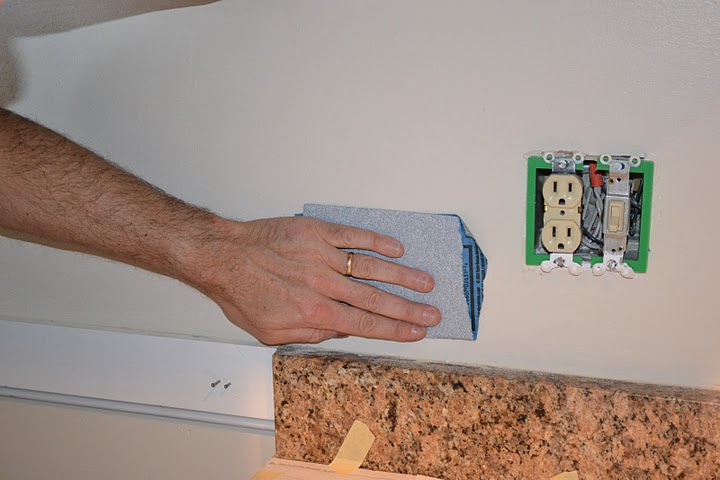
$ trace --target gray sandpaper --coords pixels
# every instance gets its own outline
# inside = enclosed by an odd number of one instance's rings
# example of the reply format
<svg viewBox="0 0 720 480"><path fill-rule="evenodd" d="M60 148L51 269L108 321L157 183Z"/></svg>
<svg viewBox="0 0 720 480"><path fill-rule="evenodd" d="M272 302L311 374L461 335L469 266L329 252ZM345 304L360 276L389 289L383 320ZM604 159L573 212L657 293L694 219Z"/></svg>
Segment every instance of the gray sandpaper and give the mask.
<svg viewBox="0 0 720 480"><path fill-rule="evenodd" d="M467 270L463 265L463 240L464 228L458 216L376 209L308 204L304 208L303 215L329 222L367 229L395 238L405 246L404 256L391 261L430 273L435 280L435 287L430 293L421 293L395 285L372 281L366 282L390 293L418 302L435 306L441 311L442 319L437 326L429 328L427 338L434 338L472 340L476 339L477 318L470 319L469 299L466 294ZM484 257L479 253L481 261L477 262L482 271L478 288L481 295L476 310L479 314L485 263ZM383 258L372 252L362 251L361 253Z"/></svg>

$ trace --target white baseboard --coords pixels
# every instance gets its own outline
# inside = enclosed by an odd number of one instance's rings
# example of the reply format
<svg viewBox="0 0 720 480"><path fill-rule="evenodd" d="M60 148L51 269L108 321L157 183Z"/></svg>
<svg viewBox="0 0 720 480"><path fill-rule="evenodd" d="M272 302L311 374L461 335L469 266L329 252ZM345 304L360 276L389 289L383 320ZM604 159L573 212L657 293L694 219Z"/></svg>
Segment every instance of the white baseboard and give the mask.
<svg viewBox="0 0 720 480"><path fill-rule="evenodd" d="M210 341L167 337L0 320L0 388L0 395L12 397L138 413L271 430L273 417L272 374L271 360L274 348L230 344Z"/></svg>

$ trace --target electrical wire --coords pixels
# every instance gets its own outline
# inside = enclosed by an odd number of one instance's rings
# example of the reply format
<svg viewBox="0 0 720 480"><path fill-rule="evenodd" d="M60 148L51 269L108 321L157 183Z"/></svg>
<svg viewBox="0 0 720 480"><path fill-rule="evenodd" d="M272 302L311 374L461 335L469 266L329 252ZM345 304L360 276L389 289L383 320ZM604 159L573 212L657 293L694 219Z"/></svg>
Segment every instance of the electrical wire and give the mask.
<svg viewBox="0 0 720 480"><path fill-rule="evenodd" d="M595 237L585 228L583 228L583 234L591 241L598 245L603 245L603 242Z"/></svg>
<svg viewBox="0 0 720 480"><path fill-rule="evenodd" d="M594 168L588 172L584 172L583 177L584 188L583 195L583 207L582 230L583 232L582 245L591 250L602 250L603 242L603 220L605 193L604 192L604 186L592 186L597 180L591 181L591 175L595 175Z"/></svg>
<svg viewBox="0 0 720 480"><path fill-rule="evenodd" d="M630 209L630 217L628 235L631 237L635 236L638 232L640 215L642 210L642 204L643 180L636 180L639 184L637 191L632 193L630 197L631 208Z"/></svg>

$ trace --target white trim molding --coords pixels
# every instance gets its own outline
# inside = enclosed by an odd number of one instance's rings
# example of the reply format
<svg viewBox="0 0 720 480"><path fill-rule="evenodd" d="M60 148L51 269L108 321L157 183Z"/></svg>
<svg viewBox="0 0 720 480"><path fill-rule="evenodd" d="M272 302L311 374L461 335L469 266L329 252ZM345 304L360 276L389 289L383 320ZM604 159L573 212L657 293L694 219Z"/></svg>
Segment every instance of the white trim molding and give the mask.
<svg viewBox="0 0 720 480"><path fill-rule="evenodd" d="M188 339L0 320L0 396L212 423L269 431L273 430L272 360L273 348L231 344L204 340Z"/></svg>

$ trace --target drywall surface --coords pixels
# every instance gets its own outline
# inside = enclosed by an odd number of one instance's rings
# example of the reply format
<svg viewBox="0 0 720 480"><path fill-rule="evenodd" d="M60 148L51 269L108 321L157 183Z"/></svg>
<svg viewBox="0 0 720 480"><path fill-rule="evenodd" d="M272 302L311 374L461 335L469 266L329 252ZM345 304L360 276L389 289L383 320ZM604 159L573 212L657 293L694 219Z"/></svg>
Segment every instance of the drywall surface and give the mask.
<svg viewBox="0 0 720 480"><path fill-rule="evenodd" d="M241 219L295 214L308 202L461 214L490 260L478 342L425 341L413 346L353 339L328 342L327 348L667 383L703 386L720 385L720 327L714 301L720 257L706 253L720 232L716 186L720 166L715 157L720 148L720 14L717 2L589 1L525 2L372 1L368 2L262 2L224 1L206 6L153 13L49 35L9 38L21 84L11 108L57 129L183 199ZM629 282L615 276L574 278L557 272L547 275L524 265L525 152L558 148L646 154L658 162L649 271ZM176 282L110 262L5 239L0 242L0 315L15 319L204 336L248 343L254 340L228 323L212 303Z"/></svg>
<svg viewBox="0 0 720 480"><path fill-rule="evenodd" d="M274 455L274 435L236 428L101 411L0 398L0 422L3 426L3 434L0 438L0 477L18 480L49 478L58 478L82 480L143 478L202 479L248 479Z"/></svg>

